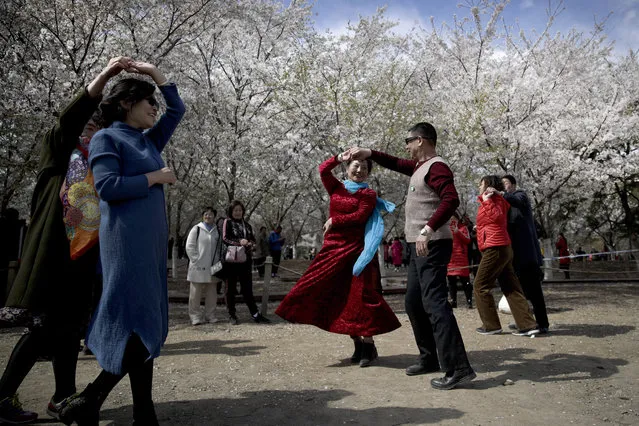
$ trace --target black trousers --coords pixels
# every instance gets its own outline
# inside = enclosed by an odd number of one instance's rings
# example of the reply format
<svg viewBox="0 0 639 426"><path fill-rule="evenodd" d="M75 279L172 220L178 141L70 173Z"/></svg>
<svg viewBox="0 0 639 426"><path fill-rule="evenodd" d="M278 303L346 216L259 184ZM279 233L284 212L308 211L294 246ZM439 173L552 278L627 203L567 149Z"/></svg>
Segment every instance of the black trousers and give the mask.
<svg viewBox="0 0 639 426"><path fill-rule="evenodd" d="M467 304L470 306L472 303L473 286L470 283L470 278L465 276L449 275L447 278L450 297L452 302L455 307L457 303L457 281L461 282L462 286L466 299Z"/></svg>
<svg viewBox="0 0 639 426"><path fill-rule="evenodd" d="M67 293L60 292L56 297L69 299L52 299L44 314L42 326L30 327L15 345L0 381L0 399L14 395L25 378L40 357L50 358L52 362L55 384L54 402L58 402L76 392L75 381L79 344L92 310L91 299L94 293L99 292L101 287L101 277L96 275L96 268L99 251L97 245L80 258L70 263L67 277L59 277L62 283L66 278L65 286Z"/></svg>
<svg viewBox="0 0 639 426"><path fill-rule="evenodd" d="M538 266L535 263L516 267L515 271L519 279L526 298L531 302L538 327L543 328L549 328L549 323L544 295L542 288L542 282L543 274Z"/></svg>
<svg viewBox="0 0 639 426"><path fill-rule="evenodd" d="M15 394L24 379L33 367L38 358L43 355L50 356L52 360L55 383L55 392L53 396L54 401L58 402L76 392L75 379L80 337L79 333L56 327L43 327L29 330L23 335L14 347L6 366L0 382L0 400Z"/></svg>
<svg viewBox="0 0 639 426"><path fill-rule="evenodd" d="M281 259L281 254L282 254L281 250L279 251L271 250L271 255L273 260L272 273L273 274L277 274L279 266Z"/></svg>
<svg viewBox="0 0 639 426"><path fill-rule="evenodd" d="M254 299L252 277L252 260L248 259L245 263L226 263L224 268L227 268L227 290L225 296L226 303L229 315L236 315L236 301L235 303L237 281L239 281L242 295L251 315L255 315L258 311L256 303Z"/></svg>
<svg viewBox="0 0 639 426"><path fill-rule="evenodd" d="M447 299L447 284L446 280L447 268L452 252L452 239L430 241L428 245L429 253L426 257L418 257L415 248L415 243L409 243L411 259L408 269L408 280L405 301L406 311L409 317L420 355L420 361L423 365L432 366L440 366L443 371L448 372L469 367L469 363L460 331L453 313L452 308Z"/></svg>

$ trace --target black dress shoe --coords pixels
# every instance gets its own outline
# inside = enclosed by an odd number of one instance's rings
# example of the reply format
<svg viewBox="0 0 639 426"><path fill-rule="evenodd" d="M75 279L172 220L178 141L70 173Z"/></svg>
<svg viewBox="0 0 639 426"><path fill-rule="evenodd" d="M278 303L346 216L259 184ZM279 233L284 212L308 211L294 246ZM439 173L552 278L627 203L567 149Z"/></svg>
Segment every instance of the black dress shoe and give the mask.
<svg viewBox="0 0 639 426"><path fill-rule="evenodd" d="M362 350L363 344L360 338L358 337L353 339L354 345L354 352L350 359L351 363L355 364L359 363L362 357Z"/></svg>
<svg viewBox="0 0 639 426"><path fill-rule="evenodd" d="M471 367L460 369L461 370L456 370L451 374L448 373L443 377L439 379L431 379L431 385L434 389L443 390L449 390L454 388L459 384L473 380L476 376L476 374Z"/></svg>
<svg viewBox="0 0 639 426"><path fill-rule="evenodd" d="M441 371L439 366L431 366L425 365L418 363L405 368L406 375L411 376L426 374L432 373Z"/></svg>

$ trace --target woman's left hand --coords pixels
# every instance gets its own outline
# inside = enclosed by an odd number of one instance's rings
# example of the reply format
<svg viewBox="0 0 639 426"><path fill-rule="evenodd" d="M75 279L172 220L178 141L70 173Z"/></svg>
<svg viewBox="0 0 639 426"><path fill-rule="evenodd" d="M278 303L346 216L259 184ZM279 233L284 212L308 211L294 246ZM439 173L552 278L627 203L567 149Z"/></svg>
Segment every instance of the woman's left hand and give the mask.
<svg viewBox="0 0 639 426"><path fill-rule="evenodd" d="M144 75L148 75L153 78L153 79L157 85L161 85L166 83L167 81L166 77L162 73L155 65L145 62L137 61L133 61L130 65L129 72L142 74Z"/></svg>
<svg viewBox="0 0 639 426"><path fill-rule="evenodd" d="M324 235L331 229L332 225L332 218L329 218L325 223L323 226L324 234Z"/></svg>

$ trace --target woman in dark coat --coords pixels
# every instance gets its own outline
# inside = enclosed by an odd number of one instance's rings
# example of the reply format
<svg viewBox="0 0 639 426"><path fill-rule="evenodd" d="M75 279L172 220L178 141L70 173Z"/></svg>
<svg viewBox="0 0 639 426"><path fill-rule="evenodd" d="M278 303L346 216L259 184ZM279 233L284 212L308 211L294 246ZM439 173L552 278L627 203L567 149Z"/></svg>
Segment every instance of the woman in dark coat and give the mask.
<svg viewBox="0 0 639 426"><path fill-rule="evenodd" d="M376 253L383 234L383 221L379 211L382 207L386 210L392 210L394 206L378 199L376 194L365 182L372 167L372 161L349 161L347 181L342 182L333 176L332 170L340 164L344 154L325 160L319 167L322 182L330 196L329 212L330 216L325 225L325 239L321 249L304 274L277 308L276 314L291 322L314 325L329 332L350 335L356 348L350 361L366 368L377 356L377 350L374 344L373 336L389 332L401 327L399 321L382 296L380 270ZM365 238L371 242L365 244ZM367 234L368 229L374 230Z"/></svg>
<svg viewBox="0 0 639 426"><path fill-rule="evenodd" d="M230 323L234 325L238 324L235 305L236 287L239 282L243 298L254 321L258 323L270 323L270 321L259 312L253 296L252 265L253 265L251 253L256 241L250 224L244 220L245 208L241 201L233 200L227 211L228 218L224 220L222 227L222 235L224 243L232 250L238 249L244 253L245 259L239 262L231 262L227 256L224 268L224 274L227 281L226 300Z"/></svg>
<svg viewBox="0 0 639 426"><path fill-rule="evenodd" d="M41 147L38 177L31 204L31 222L27 232L20 267L7 299L6 306L0 310L0 322L11 325L27 325L28 329L15 346L0 382L0 422L23 422L37 419L37 414L22 410L16 396L17 389L40 356L52 356L56 389L46 412L59 419L59 412L66 400L76 392L75 377L80 333L91 298L91 281L95 276L97 251L93 250L72 261L69 240L66 233L60 196L71 155L79 144L81 137L91 138L97 129L97 123L91 120L101 99L104 87L111 78L130 66L131 58L119 57L110 60L105 69L83 90L72 101L62 112L55 126L46 134Z"/></svg>

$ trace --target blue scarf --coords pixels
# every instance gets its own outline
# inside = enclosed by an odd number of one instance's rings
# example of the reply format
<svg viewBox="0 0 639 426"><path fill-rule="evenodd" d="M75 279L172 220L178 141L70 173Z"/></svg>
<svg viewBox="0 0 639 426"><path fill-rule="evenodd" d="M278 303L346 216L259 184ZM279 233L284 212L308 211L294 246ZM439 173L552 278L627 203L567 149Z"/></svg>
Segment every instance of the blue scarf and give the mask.
<svg viewBox="0 0 639 426"><path fill-rule="evenodd" d="M363 270L374 257L383 237L384 231L384 222L381 213L382 211L393 212L396 206L392 203L377 197L375 207L365 226L365 234L364 249L357 260L353 268L353 276L359 276ZM344 187L351 193L355 193L359 189L368 188L368 183L359 183L349 180L344 180Z"/></svg>

